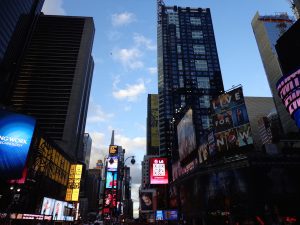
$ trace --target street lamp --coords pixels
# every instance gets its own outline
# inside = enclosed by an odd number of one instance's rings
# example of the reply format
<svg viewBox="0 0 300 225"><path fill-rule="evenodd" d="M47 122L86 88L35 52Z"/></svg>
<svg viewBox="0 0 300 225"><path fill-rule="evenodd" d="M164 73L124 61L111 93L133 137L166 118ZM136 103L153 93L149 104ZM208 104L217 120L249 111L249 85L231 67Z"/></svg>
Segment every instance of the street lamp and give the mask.
<svg viewBox="0 0 300 225"><path fill-rule="evenodd" d="M134 165L136 161L135 161L134 157L136 156L131 156L127 157L124 161L124 166L126 162L126 159L127 161L130 157L131 159L131 164Z"/></svg>

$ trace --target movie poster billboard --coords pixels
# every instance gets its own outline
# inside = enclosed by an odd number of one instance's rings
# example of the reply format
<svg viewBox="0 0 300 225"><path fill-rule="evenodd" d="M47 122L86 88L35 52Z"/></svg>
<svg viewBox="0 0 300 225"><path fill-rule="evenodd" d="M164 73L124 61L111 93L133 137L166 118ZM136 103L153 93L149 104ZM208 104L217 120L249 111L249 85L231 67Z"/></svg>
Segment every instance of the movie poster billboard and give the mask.
<svg viewBox="0 0 300 225"><path fill-rule="evenodd" d="M188 156L196 147L196 141L195 128L193 122L193 113L192 109L189 109L181 120L177 126L178 145L179 155L180 160L182 160Z"/></svg>
<svg viewBox="0 0 300 225"><path fill-rule="evenodd" d="M43 201L42 206L41 214L46 215L52 215L53 210L55 201L55 199L51 199L51 198L44 197Z"/></svg>
<svg viewBox="0 0 300 225"><path fill-rule="evenodd" d="M116 197L116 190L112 189L106 189L105 191L104 204L104 208L113 208L117 206Z"/></svg>
<svg viewBox="0 0 300 225"><path fill-rule="evenodd" d="M106 188L110 188L108 189L115 188L116 190L117 186L117 172L115 172L107 171L106 178Z"/></svg>
<svg viewBox="0 0 300 225"><path fill-rule="evenodd" d="M211 108L213 112L213 126L215 133L214 135L215 139L215 151L214 156L218 153L223 153L230 154L236 150L240 150L240 148L248 145L252 145L253 141L249 119L246 107L244 100L242 88L239 87L224 94L215 99L211 103ZM203 152L204 152L203 148L198 149L199 155L202 154L202 158L204 162ZM209 157L212 157L209 150Z"/></svg>
<svg viewBox="0 0 300 225"><path fill-rule="evenodd" d="M108 162L107 165L107 171L117 171L118 167L118 157L116 156L111 156L113 157L108 157L107 162Z"/></svg>
<svg viewBox="0 0 300 225"><path fill-rule="evenodd" d="M150 161L150 184L168 184L168 169L167 158L152 158L148 161Z"/></svg>
<svg viewBox="0 0 300 225"><path fill-rule="evenodd" d="M52 216L53 220L57 220L60 221L65 220L64 213L65 209L68 205L68 203L66 202L56 200L54 204L54 207Z"/></svg>
<svg viewBox="0 0 300 225"><path fill-rule="evenodd" d="M0 109L0 173L2 178L7 179L16 179L21 177L24 168L27 160L27 157L31 143L32 138L35 127L36 120L32 117L7 111Z"/></svg>

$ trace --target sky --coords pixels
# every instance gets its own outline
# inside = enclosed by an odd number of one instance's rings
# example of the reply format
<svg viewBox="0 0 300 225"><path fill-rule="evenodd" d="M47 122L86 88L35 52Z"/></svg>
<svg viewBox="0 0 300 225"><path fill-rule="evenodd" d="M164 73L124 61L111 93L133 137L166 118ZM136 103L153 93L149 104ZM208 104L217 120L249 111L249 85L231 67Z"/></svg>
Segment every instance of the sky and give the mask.
<svg viewBox="0 0 300 225"><path fill-rule="evenodd" d="M84 16L93 17L95 26L95 33L93 49L93 55L95 63L86 129L93 139L90 168L94 167L97 160L102 159L108 154L108 147L110 143L112 130L115 130L115 144L122 146L125 150L125 157L134 155L136 159L136 164L131 166L132 186L132 196L134 203L134 216L138 216L138 190L141 179L141 162L146 149L146 128L147 94L152 93L157 93L156 8L156 0L46 0L43 9L44 14L53 15ZM210 8L211 12L225 90L230 88L234 85L242 84L245 96L271 96L271 94L251 26L251 21L257 11L262 15L268 15L280 12L287 12L291 15L291 10L287 0L165 0L165 5L171 5ZM130 159L125 163L130 166Z"/></svg>

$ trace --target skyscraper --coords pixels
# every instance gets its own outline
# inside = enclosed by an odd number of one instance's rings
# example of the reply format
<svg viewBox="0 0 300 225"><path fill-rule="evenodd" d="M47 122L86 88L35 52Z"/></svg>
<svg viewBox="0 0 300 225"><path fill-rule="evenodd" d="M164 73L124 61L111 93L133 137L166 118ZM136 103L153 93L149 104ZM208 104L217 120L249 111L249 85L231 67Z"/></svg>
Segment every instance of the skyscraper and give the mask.
<svg viewBox="0 0 300 225"><path fill-rule="evenodd" d="M291 119L278 95L276 88L276 84L279 79L283 74L279 63L278 58L275 47L276 42L281 35L292 25L293 21L289 18L287 14L282 14L267 16L260 16L258 12L257 12L252 21L252 26L257 43L264 67L271 91L281 124L284 134L287 134L293 132L297 132L298 130L293 120Z"/></svg>
<svg viewBox="0 0 300 225"><path fill-rule="evenodd" d="M13 89L10 104L15 110L32 116L36 118L39 127L47 137L55 141L68 155L74 159L78 156L77 150L83 149L83 140L92 76L94 63L91 54L94 35L94 26L93 19L88 17L48 16L40 16L26 50L22 61L16 75L17 78Z"/></svg>
<svg viewBox="0 0 300 225"><path fill-rule="evenodd" d="M159 153L159 142L158 123L158 94L148 94L147 113L147 144L146 148L147 155L158 155Z"/></svg>
<svg viewBox="0 0 300 225"><path fill-rule="evenodd" d="M223 85L216 45L211 17L210 9L204 8L197 8L170 6L165 6L162 1L158 1L158 83L159 105L159 124L160 146L159 150L161 156L170 156L171 152L170 140L173 135L172 121L175 114L185 109L192 108L197 140L205 134L205 130L210 126L209 111L211 99L219 94L223 89Z"/></svg>
<svg viewBox="0 0 300 225"><path fill-rule="evenodd" d="M45 0L0 0L0 7L1 11L0 16L0 104L6 104L14 78L13 75L18 64L26 45L28 38L34 27L37 18L41 11L44 1Z"/></svg>

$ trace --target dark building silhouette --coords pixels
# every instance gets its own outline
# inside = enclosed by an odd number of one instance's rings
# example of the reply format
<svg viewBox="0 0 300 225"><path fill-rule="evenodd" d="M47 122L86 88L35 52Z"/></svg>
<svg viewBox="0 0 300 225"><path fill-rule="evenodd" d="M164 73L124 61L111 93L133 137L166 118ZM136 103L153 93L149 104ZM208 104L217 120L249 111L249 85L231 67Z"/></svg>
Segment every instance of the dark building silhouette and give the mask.
<svg viewBox="0 0 300 225"><path fill-rule="evenodd" d="M55 141L71 158L76 159L78 152L83 150L83 139L90 91L94 64L91 54L94 35L94 26L93 19L88 17L52 16L47 16L41 15L38 20L36 26L29 42L20 66L16 74L17 79L14 85L9 105L19 112L30 115L36 118L39 127L47 137Z"/></svg>
<svg viewBox="0 0 300 225"><path fill-rule="evenodd" d="M196 8L171 6L165 6L162 2L158 6L158 83L159 105L159 131L160 145L159 150L161 156L171 156L171 139L177 127L172 127L172 122L174 117L183 110L191 107L193 110L193 120L195 127L197 140L206 133L206 129L210 127L209 111L210 105L210 100L220 94L223 89L223 85L219 62L216 45L211 17L210 9L206 8Z"/></svg>
<svg viewBox="0 0 300 225"><path fill-rule="evenodd" d="M158 120L158 94L148 94L147 103L147 135L146 133L147 139L147 144L146 148L147 155L159 155L159 139Z"/></svg>
<svg viewBox="0 0 300 225"><path fill-rule="evenodd" d="M20 61L20 57L21 57L36 22L37 18L41 11L44 1L45 0L0 0L0 7L1 11L0 16L0 104L6 104L10 94L11 86L14 81L14 73Z"/></svg>

